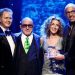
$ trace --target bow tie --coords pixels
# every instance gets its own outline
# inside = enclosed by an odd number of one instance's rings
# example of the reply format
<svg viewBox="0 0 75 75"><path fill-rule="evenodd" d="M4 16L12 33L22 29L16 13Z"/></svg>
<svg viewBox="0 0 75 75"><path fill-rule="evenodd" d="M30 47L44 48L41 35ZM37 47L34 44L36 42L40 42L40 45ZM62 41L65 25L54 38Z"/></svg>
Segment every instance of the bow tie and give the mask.
<svg viewBox="0 0 75 75"><path fill-rule="evenodd" d="M9 30L8 32L6 29L5 33L7 37L8 34L8 36L11 35L11 31Z"/></svg>

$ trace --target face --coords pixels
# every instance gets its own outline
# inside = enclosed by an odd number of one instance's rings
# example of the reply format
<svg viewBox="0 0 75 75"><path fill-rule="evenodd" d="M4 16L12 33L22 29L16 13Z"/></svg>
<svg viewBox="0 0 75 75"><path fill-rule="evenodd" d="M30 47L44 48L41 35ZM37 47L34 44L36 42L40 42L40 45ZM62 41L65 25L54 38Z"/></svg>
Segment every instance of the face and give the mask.
<svg viewBox="0 0 75 75"><path fill-rule="evenodd" d="M51 34L57 34L58 31L60 26L60 22L57 20L52 20L51 24L50 25L50 30Z"/></svg>
<svg viewBox="0 0 75 75"><path fill-rule="evenodd" d="M4 11L2 16L0 18L1 25L5 28L9 28L11 26L12 20L12 13Z"/></svg>
<svg viewBox="0 0 75 75"><path fill-rule="evenodd" d="M75 7L70 7L66 8L66 15L69 20L69 21L74 22L75 20Z"/></svg>
<svg viewBox="0 0 75 75"><path fill-rule="evenodd" d="M28 19L22 21L21 29L26 36L29 36L32 32L33 28L33 24L32 20Z"/></svg>

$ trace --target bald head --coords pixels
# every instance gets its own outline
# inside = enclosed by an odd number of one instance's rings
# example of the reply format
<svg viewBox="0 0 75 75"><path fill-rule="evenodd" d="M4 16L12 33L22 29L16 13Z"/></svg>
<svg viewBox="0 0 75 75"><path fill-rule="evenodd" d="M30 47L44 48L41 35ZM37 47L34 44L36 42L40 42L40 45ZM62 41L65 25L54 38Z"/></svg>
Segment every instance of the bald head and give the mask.
<svg viewBox="0 0 75 75"><path fill-rule="evenodd" d="M23 20L22 18L22 23L20 27L23 33L27 36L31 35L33 28L33 20L31 18L27 17L26 16Z"/></svg>
<svg viewBox="0 0 75 75"><path fill-rule="evenodd" d="M33 20L31 19L32 18L26 17L22 19L22 25L25 21L25 23L29 23L33 25Z"/></svg>

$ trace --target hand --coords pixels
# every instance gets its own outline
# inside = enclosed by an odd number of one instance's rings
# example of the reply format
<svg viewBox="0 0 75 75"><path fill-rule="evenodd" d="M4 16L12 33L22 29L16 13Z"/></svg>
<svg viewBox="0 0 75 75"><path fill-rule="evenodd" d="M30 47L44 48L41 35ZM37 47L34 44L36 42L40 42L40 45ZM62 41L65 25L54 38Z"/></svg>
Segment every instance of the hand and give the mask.
<svg viewBox="0 0 75 75"><path fill-rule="evenodd" d="M62 54L57 54L54 58L57 60L61 60L65 59L65 56Z"/></svg>

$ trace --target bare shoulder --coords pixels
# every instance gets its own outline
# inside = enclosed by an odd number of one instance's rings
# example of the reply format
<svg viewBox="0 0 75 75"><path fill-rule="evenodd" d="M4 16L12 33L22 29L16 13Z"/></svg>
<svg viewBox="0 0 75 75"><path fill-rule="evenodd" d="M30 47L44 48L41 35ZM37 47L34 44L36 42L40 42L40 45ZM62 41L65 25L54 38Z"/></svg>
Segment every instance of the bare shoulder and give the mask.
<svg viewBox="0 0 75 75"><path fill-rule="evenodd" d="M40 42L42 47L44 41L43 37L40 37Z"/></svg>

